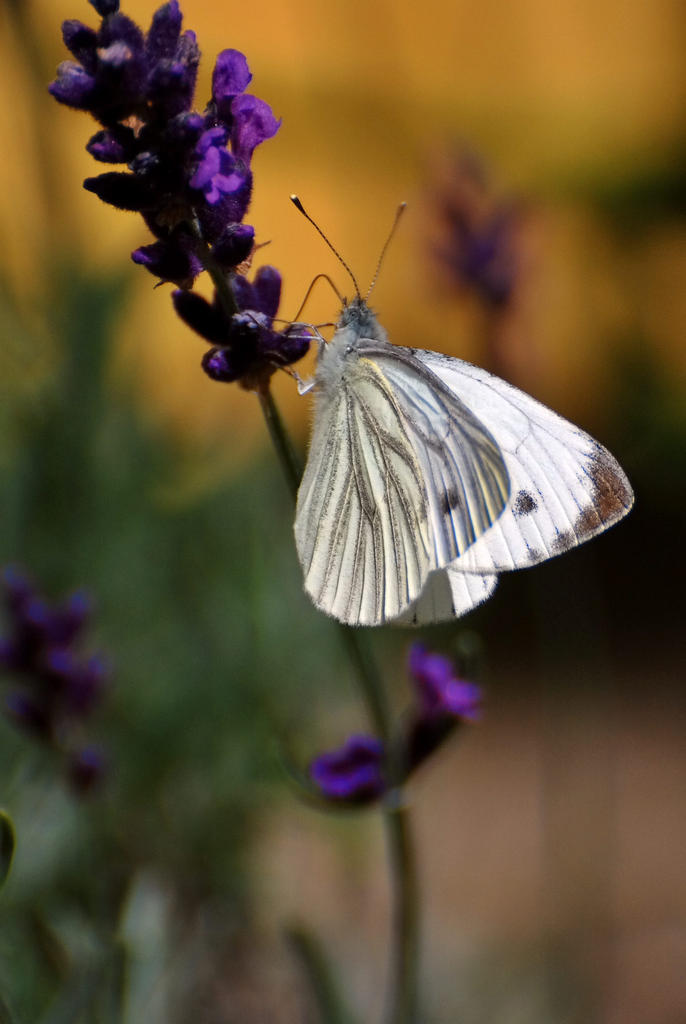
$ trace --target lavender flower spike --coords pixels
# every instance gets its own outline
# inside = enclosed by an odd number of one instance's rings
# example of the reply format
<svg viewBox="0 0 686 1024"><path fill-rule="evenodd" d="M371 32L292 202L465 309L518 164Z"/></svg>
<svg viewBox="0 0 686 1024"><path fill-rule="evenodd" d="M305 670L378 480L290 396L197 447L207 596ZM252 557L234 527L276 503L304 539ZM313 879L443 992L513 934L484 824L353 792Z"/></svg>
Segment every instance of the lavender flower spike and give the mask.
<svg viewBox="0 0 686 1024"><path fill-rule="evenodd" d="M63 24L63 39L74 59L62 63L48 91L61 103L90 113L101 125L86 147L98 162L126 167L86 179L84 187L115 208L141 213L156 241L137 247L131 258L152 274L183 289L173 295L178 314L216 347L207 353L202 366L213 380L238 381L246 388L262 388L273 372L303 357L310 343L304 331L274 331L271 323L277 312L280 276L271 268L251 285L243 278L255 247L253 226L244 223L253 191L252 157L256 148L279 130L280 123L264 100L245 92L253 78L245 55L232 48L219 53L212 77L212 98L201 115L193 106L200 53L194 32L182 29L182 15L178 0L170 0L156 11L147 33L119 11L119 0L90 0L103 21L97 30L71 19ZM210 271L217 289L212 305L190 290L202 270ZM269 273L277 278L276 301L264 308L260 292ZM253 288L257 300L245 293Z"/></svg>

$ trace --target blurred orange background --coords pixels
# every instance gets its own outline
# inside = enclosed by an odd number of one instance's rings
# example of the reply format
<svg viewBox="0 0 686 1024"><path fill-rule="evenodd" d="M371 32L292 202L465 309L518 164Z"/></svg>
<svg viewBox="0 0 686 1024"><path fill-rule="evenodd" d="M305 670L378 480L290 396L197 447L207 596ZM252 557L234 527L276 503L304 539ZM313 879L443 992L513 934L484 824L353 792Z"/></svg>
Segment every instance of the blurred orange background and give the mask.
<svg viewBox="0 0 686 1024"><path fill-rule="evenodd" d="M435 348L481 362L479 310L441 289L431 251L437 166L458 144L480 153L492 169L496 193L525 200L531 208L535 295L521 320L517 383L591 428L603 420L604 390L617 345L638 332L668 376L686 380L686 289L679 286L686 255L684 224L653 222L626 244L588 200L590 193L666 172L680 151L686 103L683 51L686 10L678 0L601 0L591 3L520 0L513 2L396 4L263 2L259 6L197 2L184 5L185 25L196 30L203 54L196 106L203 108L216 53L228 45L245 51L253 73L252 91L267 100L283 121L280 133L256 154L254 203L248 217L267 246L256 260L275 264L284 273L283 316L293 317L312 277L326 270L344 293L351 290L346 274L287 200L296 191L364 284L370 279L398 201L410 204L388 255L373 299L381 320L397 343ZM0 218L4 256L20 288L30 297L36 262L46 247L45 226L52 219L57 236L52 260L75 249L93 265L120 269L147 235L135 215L114 212L78 187L83 178L99 170L83 149L93 126L45 95L27 104L3 104L0 117L2 137L13 140L0 167ZM122 312L121 353L125 366L136 366L150 414L193 444L240 424L241 440L231 458L265 442L254 401L233 389L230 396L190 370L201 352L148 276L138 271L129 308ZM66 54L57 32L64 17L90 18L69 0L39 0L29 9L47 79ZM5 33L0 82L5 96L30 97L26 74ZM309 413L285 374L276 387L294 428L302 434ZM326 285L319 285L306 312L312 322L336 319L338 301ZM42 207L40 160L51 159L59 191ZM134 0L125 11L146 26L156 4ZM44 135L37 153L30 120L38 116Z"/></svg>

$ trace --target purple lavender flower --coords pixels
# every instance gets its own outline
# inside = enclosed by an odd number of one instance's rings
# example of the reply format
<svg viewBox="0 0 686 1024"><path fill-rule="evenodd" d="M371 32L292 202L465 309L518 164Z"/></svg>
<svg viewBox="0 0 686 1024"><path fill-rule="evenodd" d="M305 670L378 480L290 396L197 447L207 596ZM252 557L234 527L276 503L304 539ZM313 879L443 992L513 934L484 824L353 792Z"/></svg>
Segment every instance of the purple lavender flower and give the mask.
<svg viewBox="0 0 686 1024"><path fill-rule="evenodd" d="M353 735L346 742L343 747L338 750L319 755L310 765L310 776L320 791L328 800L351 804L362 804L372 802L380 797L386 788L383 775L384 753L383 744L376 738L365 735Z"/></svg>
<svg viewBox="0 0 686 1024"><path fill-rule="evenodd" d="M201 336L215 344L204 356L202 363L205 373L212 379L224 382L240 381L243 386L250 389L259 389L263 376L271 374L275 367L287 365L300 359L309 348L310 336L308 329L295 324L282 331L273 330L273 321L279 305L281 289L281 276L275 268L266 265L258 271L252 284L243 277L236 277L232 285L239 311L229 318L216 297L212 304L196 293L181 290L173 292L173 300L178 315ZM240 244L240 239L236 238L229 244Z"/></svg>
<svg viewBox="0 0 686 1024"><path fill-rule="evenodd" d="M181 317L220 349L209 351L202 365L214 380L239 380L248 387L261 386L274 370L300 359L309 345L304 332L275 332L270 327L277 310L280 282L268 310L245 295L247 290L261 291L262 280L251 285L240 275L255 248L253 227L243 223L253 191L251 161L256 147L276 134L280 125L266 102L245 92L252 78L245 55L229 48L218 55L213 75L212 98L202 115L192 109L200 52L194 32L182 30L182 16L178 0L170 0L157 10L147 33L120 12L118 0L91 0L103 20L97 31L74 19L63 24L63 38L74 59L62 63L49 91L59 102L90 113L103 126L89 140L87 149L99 163L127 165L127 171L108 171L85 180L84 187L115 207L140 213L157 241L136 248L131 258L163 281L171 281L186 291L186 298L173 297ZM216 286L215 301L209 313L191 287L202 270L210 271ZM251 316L236 320L245 311Z"/></svg>
<svg viewBox="0 0 686 1024"><path fill-rule="evenodd" d="M409 667L419 701L421 715L431 718L449 716L473 721L479 719L481 714L482 692L476 684L462 680L457 675L453 664L449 658L426 650L421 644L416 644L411 647L409 658Z"/></svg>
<svg viewBox="0 0 686 1024"><path fill-rule="evenodd" d="M449 658L429 651L419 644L414 644L410 651L409 668L417 698L417 706L411 718L404 743L405 751L404 756L407 772L411 771L426 759L447 737L460 721L476 721L481 717L482 690L476 684L459 678Z"/></svg>
<svg viewBox="0 0 686 1024"><path fill-rule="evenodd" d="M2 575L8 624L8 634L0 640L0 670L14 677L16 686L6 696L5 712L18 728L60 751L68 760L72 758L70 735L93 710L100 700L109 675L105 660L99 654L86 658L78 653L78 645L92 612L92 602L84 591L77 591L60 604L51 607L38 593L25 575L9 566Z"/></svg>

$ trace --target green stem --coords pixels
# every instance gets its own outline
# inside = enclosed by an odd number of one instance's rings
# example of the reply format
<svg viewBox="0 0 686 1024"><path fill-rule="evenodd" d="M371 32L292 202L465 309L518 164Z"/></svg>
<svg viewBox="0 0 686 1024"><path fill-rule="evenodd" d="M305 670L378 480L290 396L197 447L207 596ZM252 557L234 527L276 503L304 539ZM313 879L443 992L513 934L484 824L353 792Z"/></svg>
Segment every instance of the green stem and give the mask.
<svg viewBox="0 0 686 1024"><path fill-rule="evenodd" d="M419 933L418 924L418 892L416 863L407 808L403 806L398 791L394 791L395 804L386 806L384 817L391 870L393 909L390 993L388 1017L389 1024L415 1024L417 1011ZM369 716L378 735L388 748L391 738L390 712L377 668L358 630L339 624L340 635L355 668ZM257 393L267 427L292 496L295 502L301 476L299 464L268 386Z"/></svg>
<svg viewBox="0 0 686 1024"><path fill-rule="evenodd" d="M268 385L263 389L257 392L263 414L269 434L285 476L294 504L296 500L301 476L301 468Z"/></svg>
<svg viewBox="0 0 686 1024"><path fill-rule="evenodd" d="M407 808L400 804L387 810L385 816L389 854L394 882L393 931L395 942L390 989L390 1003L388 1011L388 1024L414 1024L418 1020L417 1013L419 946L418 884L415 854Z"/></svg>

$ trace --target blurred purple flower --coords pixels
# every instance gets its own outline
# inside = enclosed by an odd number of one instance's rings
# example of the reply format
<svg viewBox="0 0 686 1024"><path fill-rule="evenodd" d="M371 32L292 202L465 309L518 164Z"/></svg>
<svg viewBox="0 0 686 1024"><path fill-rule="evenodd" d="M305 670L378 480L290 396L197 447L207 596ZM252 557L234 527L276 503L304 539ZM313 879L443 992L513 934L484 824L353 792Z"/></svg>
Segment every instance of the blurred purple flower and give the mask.
<svg viewBox="0 0 686 1024"><path fill-rule="evenodd" d="M324 797L332 801L351 804L363 804L372 802L382 795L385 789L385 784L383 774L384 752L383 744L376 738L365 735L352 735L339 750L321 754L311 762L309 771L312 779Z"/></svg>
<svg viewBox="0 0 686 1024"><path fill-rule="evenodd" d="M2 574L8 633L0 641L0 670L15 678L15 687L8 694L5 701L6 714L18 728L61 751L67 758L71 758L70 736L90 714L100 700L109 675L105 660L99 654L87 658L77 653L83 632L92 614L92 603L85 591L77 591L60 604L52 607L37 593L26 575L14 568L6 567Z"/></svg>
<svg viewBox="0 0 686 1024"><path fill-rule="evenodd" d="M461 288L474 291L486 306L498 308L509 304L517 284L520 270L520 258L518 236L521 212L517 204L499 201L494 196L485 166L476 155L463 149L450 164L444 185L439 187L439 213L443 226L443 239L438 248L438 256L453 281Z"/></svg>
<svg viewBox="0 0 686 1024"><path fill-rule="evenodd" d="M428 651L421 644L416 644L411 647L408 664L419 701L420 712L423 716L431 718L448 716L475 721L481 717L482 691L476 684L460 679L457 675L452 661L445 656Z"/></svg>
<svg viewBox="0 0 686 1024"><path fill-rule="evenodd" d="M408 664L417 699L417 705L410 719L404 743L404 760L408 774L420 764L443 743L460 721L475 721L480 718L483 696L481 689L475 684L460 678L449 658L429 651L419 644L414 644L410 651Z"/></svg>

